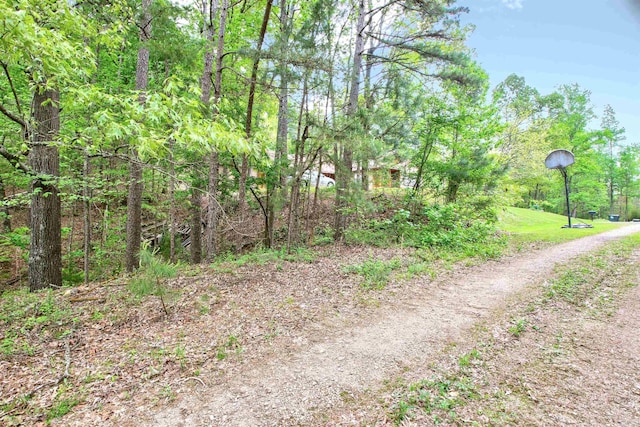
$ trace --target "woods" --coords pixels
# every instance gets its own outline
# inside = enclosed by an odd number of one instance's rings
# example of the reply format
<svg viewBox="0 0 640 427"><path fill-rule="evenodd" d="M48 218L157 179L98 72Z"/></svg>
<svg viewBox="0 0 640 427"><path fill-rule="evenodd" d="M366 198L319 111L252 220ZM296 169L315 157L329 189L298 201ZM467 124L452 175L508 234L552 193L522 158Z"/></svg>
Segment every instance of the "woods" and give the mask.
<svg viewBox="0 0 640 427"><path fill-rule="evenodd" d="M637 343L615 334L635 332L629 314L640 297L634 288L640 231L640 142L629 114L634 102L635 45L621 37L624 22L607 2L586 8L577 3L518 0L229 0L0 0L0 424L92 426L156 425L380 425L456 423L495 425L543 419L605 424L615 418L622 425L637 417L629 408L635 384ZM570 150L576 159L563 176L544 166L546 155L557 149ZM567 402L593 408L593 395L602 398L597 411L576 411ZM629 345L628 352L603 352L613 341ZM592 370L593 361L616 369ZM594 393L583 394L584 384L592 384ZM565 176L571 205L565 203Z"/></svg>
<svg viewBox="0 0 640 427"><path fill-rule="evenodd" d="M610 105L600 119L595 115L588 88L568 83L545 95L514 74L494 88L464 40L472 30L459 20L468 10L452 1L297 0L257 1L207 0L176 4L163 0L78 2L26 0L0 1L0 197L2 282L26 273L30 289L107 279L140 268L140 250L151 244L167 262L211 263L221 254L261 248L294 248L316 244L320 238L351 244L380 224L368 219L384 211L398 236L415 223L448 226L424 212L448 212L447 206L462 205L450 219L461 224L491 221L493 209L500 206L536 207L556 213L565 210L562 184L541 163L550 149L561 148L572 150L578 161L569 173L574 215L585 218L592 209L602 217L615 213L625 219L640 217L637 201L638 141L628 141ZM302 178L305 171L320 171L335 179L335 188L320 188ZM381 195L391 195L392 206L384 209L374 202ZM423 243L436 241L417 232Z"/></svg>

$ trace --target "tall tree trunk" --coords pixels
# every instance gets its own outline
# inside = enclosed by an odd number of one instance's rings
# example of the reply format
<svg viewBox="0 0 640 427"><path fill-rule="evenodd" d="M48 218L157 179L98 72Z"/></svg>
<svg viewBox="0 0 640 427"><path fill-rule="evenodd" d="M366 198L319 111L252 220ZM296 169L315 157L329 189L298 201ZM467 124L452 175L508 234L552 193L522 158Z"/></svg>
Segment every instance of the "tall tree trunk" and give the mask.
<svg viewBox="0 0 640 427"><path fill-rule="evenodd" d="M191 262L196 265L202 261L202 249L201 238L202 230L201 207L201 193L196 187L198 181L194 178L191 191L191 211L190 248Z"/></svg>
<svg viewBox="0 0 640 427"><path fill-rule="evenodd" d="M287 171L289 164L287 156L288 152L288 125L289 127L288 112L289 105L288 101L289 93L288 87L289 79L288 75L282 79L279 97L278 124L275 159L279 176L278 182L281 193L280 195L283 200L287 198Z"/></svg>
<svg viewBox="0 0 640 427"><path fill-rule="evenodd" d="M209 157L208 193L206 231L205 240L207 252L206 253L206 261L210 263L213 262L218 250L216 241L220 208L217 196L219 179L219 156L217 151L213 151Z"/></svg>
<svg viewBox="0 0 640 427"><path fill-rule="evenodd" d="M625 221L628 221L629 219L629 196L628 191L625 195L625 210L624 217Z"/></svg>
<svg viewBox="0 0 640 427"><path fill-rule="evenodd" d="M170 202L169 217L169 228L170 250L170 262L175 263L175 239L176 211L175 188L176 177L175 172L175 161L173 153L174 147L174 140L170 138L169 145L169 184L168 192Z"/></svg>
<svg viewBox="0 0 640 427"><path fill-rule="evenodd" d="M256 47L255 58L253 64L250 82L245 125L245 137L250 141L252 134L252 123L255 94L257 82L257 76L260 58L272 7L273 0L267 0L264 13L258 41ZM246 190L249 167L247 155L243 155L240 174L239 191L238 195L239 201L239 210L242 216L246 210Z"/></svg>
<svg viewBox="0 0 640 427"><path fill-rule="evenodd" d="M428 139L427 140L422 148L422 152L420 164L416 175L416 179L412 189L414 194L420 191L423 179L424 169L427 161L431 153L433 146L433 139L432 135L434 134L433 124L429 129L427 135Z"/></svg>
<svg viewBox="0 0 640 427"><path fill-rule="evenodd" d="M204 63L203 72L201 78L201 103L208 112L210 106L211 96L214 56L214 39L215 27L214 23L218 7L218 0L211 0L206 5L203 11L205 25L204 32L205 44ZM196 187L196 181L192 181L192 191L191 205L192 213L191 236L191 263L200 263L202 259L202 241L201 234L202 230L201 199L201 193ZM194 180L201 181L194 176Z"/></svg>
<svg viewBox="0 0 640 427"><path fill-rule="evenodd" d="M244 153L241 158L240 171L239 181L238 186L238 210L242 218L244 218L247 208L246 196L247 184L249 173L249 169L248 156Z"/></svg>
<svg viewBox="0 0 640 427"><path fill-rule="evenodd" d="M132 148L130 152L130 173L127 203L126 240L125 265L126 271L131 272L139 267L139 255L141 243L141 225L143 182L143 168L136 149ZM138 102L144 106L146 100L146 91L148 83L149 51L147 44L151 36L151 16L150 11L152 0L142 0L142 13L140 25L139 37L141 44L138 52L135 89L139 92Z"/></svg>
<svg viewBox="0 0 640 427"><path fill-rule="evenodd" d="M614 194L613 181L612 177L609 181L608 185L609 199L610 209L610 213L613 213L614 201Z"/></svg>
<svg viewBox="0 0 640 427"><path fill-rule="evenodd" d="M291 22L294 13L287 0L281 0L280 5L280 53L279 64L280 86L276 143L274 164L267 179L267 212L264 239L265 247L271 248L273 241L273 236L276 210L276 206L285 198L287 173L286 172L288 164L287 157L288 121L288 87L289 77L287 53L288 53Z"/></svg>
<svg viewBox="0 0 640 427"><path fill-rule="evenodd" d="M287 251L291 251L292 248L298 246L300 238L299 233L299 223L301 204L300 190L301 184L301 176L304 171L305 144L308 133L308 128L306 125L303 131L303 121L305 113L305 106L308 100L308 88L309 72L306 72L304 77L302 98L298 115L294 163L294 179L292 187L288 215Z"/></svg>
<svg viewBox="0 0 640 427"><path fill-rule="evenodd" d="M70 220L70 228L68 234L67 249L68 259L67 270L71 271L73 264L73 259L71 255L73 248L73 237L75 233L76 219L76 202L71 204L70 214L68 217Z"/></svg>
<svg viewBox="0 0 640 427"><path fill-rule="evenodd" d="M60 126L59 105L59 93L54 90L36 90L33 100L33 120L35 124L35 130L31 133L32 145L28 157L28 162L34 177L30 187L32 191L30 213L30 220L31 236L28 269L28 278L31 291L51 286L62 286L61 233L61 206L56 181L59 176L59 155L57 147L51 143L58 135Z"/></svg>
<svg viewBox="0 0 640 427"><path fill-rule="evenodd" d="M2 215L2 220L3 228L5 232L11 232L11 225L10 214L8 206L4 205L0 205L0 212ZM6 199L6 193L4 181L0 176L0 200L5 201Z"/></svg>
<svg viewBox="0 0 640 427"><path fill-rule="evenodd" d="M91 170L91 164L88 152L86 149L84 154L83 175L84 184L83 189L83 229L84 233L83 244L84 260L83 264L84 282L85 284L89 282L91 244L92 228L91 217L91 189L89 185L89 181Z"/></svg>
<svg viewBox="0 0 640 427"><path fill-rule="evenodd" d="M318 173L319 171L318 179L316 183L316 188L313 195L313 200L309 207L307 215L306 227L309 231L308 245L312 246L314 237L314 231L317 221L319 217L319 211L318 207L319 203L319 197L320 191L318 191L318 185L320 177L321 172L323 167L323 152L321 149L318 154Z"/></svg>
<svg viewBox="0 0 640 427"><path fill-rule="evenodd" d="M457 181L453 181L451 179L448 183L446 191L446 203L453 203L457 200L457 195L460 185L461 184Z"/></svg>
<svg viewBox="0 0 640 427"><path fill-rule="evenodd" d="M202 260L202 211L201 192L198 187L200 186L201 180L198 174L194 173L191 178L191 197L190 202L191 224L189 237L190 243L190 258L192 264L199 264ZM211 88L211 84L213 57L213 36L214 32L213 21L217 7L217 0L211 0L208 5L208 18L206 5L203 11L205 26L204 30L206 43L203 73L201 79L201 101L205 108L209 107Z"/></svg>
<svg viewBox="0 0 640 427"><path fill-rule="evenodd" d="M287 251L289 252L295 247L299 246L301 237L300 234L300 225L302 214L302 210L305 200L301 195L302 173L304 169L305 143L308 138L308 125L306 125L302 137L297 141L296 148L296 156L295 167L296 171L291 193L291 199L289 207L287 243ZM311 183L307 183L305 188L308 190Z"/></svg>
<svg viewBox="0 0 640 427"><path fill-rule="evenodd" d="M365 60L364 85L364 93L365 107L368 113L364 125L364 129L367 134L371 128L370 119L367 118L372 116L374 104L374 97L371 85L371 76L373 65L373 60L376 50L375 41L372 37L369 42L369 46ZM372 156L368 151L363 151L361 161L361 169L360 167L362 189L365 191L369 191L369 161ZM382 18L379 24L379 32L382 31L384 19ZM370 11L373 7L372 0L368 0L368 6Z"/></svg>
<svg viewBox="0 0 640 427"><path fill-rule="evenodd" d="M141 246L141 215L142 211L143 177L143 167L135 149L132 149L130 154L131 158L129 165L129 179L127 203L126 238L125 266L127 272L132 272L139 267L139 254Z"/></svg>
<svg viewBox="0 0 640 427"><path fill-rule="evenodd" d="M84 150L83 169L83 245L83 275L84 283L87 284L90 278L91 258L92 225L91 214L91 200L93 193L90 184L90 177L92 170L91 158L89 154L89 150L86 146ZM97 45L95 53L96 61L96 70L100 70L100 45ZM97 73L93 73L91 80L92 85L97 83ZM87 120L90 121L90 111L87 111ZM89 44L87 39L84 44Z"/></svg>
<svg viewBox="0 0 640 427"><path fill-rule="evenodd" d="M343 240L346 227L346 211L349 201L353 162L353 151L348 142L343 146L341 159L338 163L336 170L336 201L334 231L334 238L337 242ZM353 61L353 67L351 71L350 89L347 107L347 116L354 121L358 109L358 105L360 74L364 44L365 16L365 9L364 0L359 0Z"/></svg>
<svg viewBox="0 0 640 427"><path fill-rule="evenodd" d="M218 152L214 150L209 157L208 196L207 211L206 246L207 250L206 257L207 262L212 262L217 252L217 246L216 242L219 216L220 210L220 204L217 198L218 193L219 175L219 156ZM222 63L224 55L224 45L227 15L229 6L229 0L223 0L220 12L216 56L216 64L213 91L214 90L213 100L214 108L212 120L217 116L217 108L221 98L222 90L222 72L223 68Z"/></svg>

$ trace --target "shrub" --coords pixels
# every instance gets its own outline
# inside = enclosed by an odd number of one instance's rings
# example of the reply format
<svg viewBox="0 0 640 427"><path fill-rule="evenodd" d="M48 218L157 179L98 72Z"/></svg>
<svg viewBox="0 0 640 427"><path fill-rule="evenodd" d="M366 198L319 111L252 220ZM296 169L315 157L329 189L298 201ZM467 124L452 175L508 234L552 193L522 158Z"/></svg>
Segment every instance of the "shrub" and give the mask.
<svg viewBox="0 0 640 427"><path fill-rule="evenodd" d="M402 265L399 259L394 259L387 261L382 261L371 258L361 264L348 266L344 268L344 272L360 274L364 279L361 285L363 288L369 290L374 289L381 290L386 286L390 279L391 273L395 270L399 269Z"/></svg>
<svg viewBox="0 0 640 427"><path fill-rule="evenodd" d="M396 208L391 215L383 219L371 219L356 227L349 229L347 233L347 241L353 243L361 243L384 247L396 244L418 248L440 247L453 251L459 251L469 256L478 255L493 257L499 255L504 244L504 239L497 234L495 224L497 217L494 209L487 204L475 206L471 205L464 207L455 204L441 205L428 205L420 204L411 211L401 208Z"/></svg>

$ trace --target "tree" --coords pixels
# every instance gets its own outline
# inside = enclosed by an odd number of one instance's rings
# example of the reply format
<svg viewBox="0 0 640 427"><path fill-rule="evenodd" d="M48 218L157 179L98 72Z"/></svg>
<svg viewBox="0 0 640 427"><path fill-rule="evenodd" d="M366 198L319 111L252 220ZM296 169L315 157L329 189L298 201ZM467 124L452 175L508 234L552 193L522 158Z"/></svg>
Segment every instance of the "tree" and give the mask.
<svg viewBox="0 0 640 427"><path fill-rule="evenodd" d="M203 4L204 38L205 45L203 67L203 72L200 80L201 100L206 114L210 112L211 91L213 82L214 43L215 21L217 14L218 4L218 0L210 0ZM190 242L191 262L196 264L201 262L202 253L201 242L202 224L201 193L199 189L201 183L196 174L192 177L191 194L191 204L192 214L190 234ZM209 232L207 240L209 245L213 245L215 224L208 224L209 228ZM208 203L215 203L215 192L214 193ZM211 162L210 167L213 169L219 167ZM216 191L213 188L209 191ZM213 251L213 247L208 250Z"/></svg>
<svg viewBox="0 0 640 427"><path fill-rule="evenodd" d="M141 244L141 224L143 181L143 166L136 148L132 146L130 152L130 180L127 201L126 244L125 263L126 271L131 272L139 267L139 255ZM139 30L139 38L140 44L136 69L135 89L139 92L138 101L141 105L145 105L149 73L149 49L147 44L151 37L151 10L152 0L142 0Z"/></svg>
<svg viewBox="0 0 640 427"><path fill-rule="evenodd" d="M253 1L206 0L195 6L174 6L164 0L83 2L70 7L63 0L46 3L25 0L0 5L0 27L7 31L0 41L0 194L33 188L32 277L61 269L44 261L66 257L68 266L82 263L76 232L62 249L57 235L38 235L43 228L58 234L62 221L51 227L43 222L84 209L85 280L107 262L113 265L91 276L138 268L141 240L151 237L141 231L142 221L162 227L169 216L171 234L178 220L188 215L191 226L191 259L212 261L229 235L237 249L260 235L266 248L279 244L278 221L285 222L288 249L312 240L324 199L331 200L333 193L303 186L302 174L330 162L336 167L337 184L333 220L335 240L343 240L354 212L361 212L372 164L383 167L411 159L417 171L414 190L450 202L486 195L497 196L496 183L526 203L559 195L541 162L553 147L573 149L580 163L572 168L571 187L580 208L611 205L617 194L634 194L618 170L622 161L615 149L619 127L611 110L598 133L588 128L594 117L586 91L569 84L544 97L518 76L510 76L494 91L493 103L485 101L486 77L472 60L464 42L469 29L462 27L459 18L466 11L453 1L369 0ZM245 225L262 213L265 229L246 232ZM172 236L171 260L186 257ZM507 161L514 166L505 182L500 175ZM58 277L33 279L39 283L59 283ZM245 197L244 191L251 191L260 210ZM247 177L249 162L257 177ZM0 209L0 218L9 218L6 209Z"/></svg>
<svg viewBox="0 0 640 427"><path fill-rule="evenodd" d="M629 204L631 199L638 196L640 187L637 178L640 173L640 146L636 145L630 145L623 148L619 155L619 165L616 179L618 183L620 193L624 200L623 219L630 220Z"/></svg>
<svg viewBox="0 0 640 427"><path fill-rule="evenodd" d="M59 155L57 147L53 144L60 129L59 91L38 88L34 94L32 118L36 128L32 130L31 147L28 158L30 170L34 177L31 188L32 195L30 220L31 240L29 256L29 275L30 289L34 290L49 286L58 286L62 285L61 256L61 223L60 200L56 181L59 176Z"/></svg>
<svg viewBox="0 0 640 427"><path fill-rule="evenodd" d="M430 157L438 142L442 137L449 124L451 112L445 100L439 97L432 97L425 102L424 118L416 125L413 131L419 138L419 145L413 156L413 163L417 170L413 190L416 193L422 190L424 184L427 180L427 171L429 164Z"/></svg>
<svg viewBox="0 0 640 427"><path fill-rule="evenodd" d="M336 160L336 200L334 230L334 239L339 242L344 238L344 234L346 227L346 210L348 206L352 177L353 159L353 149L348 142L342 146L342 152ZM365 36L364 32L366 23L365 18L365 7L364 0L359 0L358 4L355 31L355 41L353 51L353 58L349 82L349 94L346 112L347 118L353 120L358 110L358 102L360 91L360 79L362 59L364 48Z"/></svg>
<svg viewBox="0 0 640 427"><path fill-rule="evenodd" d="M216 238L216 234L220 209L219 199L217 198L219 182L219 155L217 149L214 148L209 157L208 199L206 241L207 253L206 260L211 263L217 252ZM213 113L213 121L217 116L218 113L217 109L222 95L222 76L224 51L225 47L224 43L225 37L227 17L229 6L229 0L223 0L219 17L217 45L215 57L215 68L213 104L216 109Z"/></svg>
<svg viewBox="0 0 640 427"><path fill-rule="evenodd" d="M11 232L11 222L9 209L7 205L5 204L7 195L6 194L4 179L0 175L0 217L2 221L2 226L5 232Z"/></svg>
<svg viewBox="0 0 640 427"><path fill-rule="evenodd" d="M493 102L499 110L504 126L497 149L509 166L507 185L511 196L511 202L526 206L535 205L542 199L550 184L548 174L544 165L544 159L550 150L551 144L547 137L551 122L549 113L550 101L556 97L549 98L541 95L538 90L528 85L523 77L512 74L502 82L498 84L492 94Z"/></svg>
<svg viewBox="0 0 640 427"><path fill-rule="evenodd" d="M61 262L61 219L59 191L59 155L57 141L60 128L60 88L73 85L75 80L82 77L91 65L83 60L93 55L84 47L84 37L91 28L80 14L73 12L66 1L57 1L45 4L38 2L25 2L18 5L0 4L0 25L5 31L0 40L0 62L6 79L4 85L11 97L0 97L0 113L17 127L12 147L4 142L0 146L0 154L18 170L28 175L31 180L30 243L28 276L30 289L35 290L50 286L62 285ZM20 90L20 86L29 90L31 111L26 111L25 91Z"/></svg>
<svg viewBox="0 0 640 427"><path fill-rule="evenodd" d="M616 189L617 163L619 144L625 139L624 135L625 129L621 127L615 116L615 112L610 105L606 105L604 111L601 124L602 130L602 138L604 141L603 148L603 152L605 159L605 164L604 169L609 201L609 213L613 213L614 205L614 194Z"/></svg>
<svg viewBox="0 0 640 427"><path fill-rule="evenodd" d="M558 88L552 110L552 123L549 130L548 137L551 149L565 148L572 152L576 159L576 163L568 170L569 174L568 179L573 207L572 215L576 216L580 212L585 213L589 210L606 206L606 188L603 184L603 167L598 147L603 144L603 140L599 137L599 133L589 129L589 124L595 117L591 103L589 91L582 88L576 84L562 85ZM555 198L557 211L561 213L564 202L564 187L558 183L555 188Z"/></svg>
<svg viewBox="0 0 640 427"><path fill-rule="evenodd" d="M278 124L276 138L276 156L281 159L273 164L270 179L275 182L279 180L281 188L273 201L274 206L279 202L288 206L287 237L286 244L288 251L303 243L302 221L305 216L309 219L318 203L319 191L310 191L317 185L313 181L304 186L303 173L311 168L322 169L323 153L327 152L335 134L336 113L334 81L337 77L336 63L339 57L339 41L341 33L339 20L343 18L338 9L339 2L316 0L311 2L299 3L289 2L287 27L281 26L281 38L273 49L277 54L275 64L287 85L281 85L278 97ZM293 161L289 162L283 155L289 144L284 132L288 132L289 121L295 129L291 136ZM286 201L288 190L282 183L286 179L285 172L291 174L291 188ZM289 85L301 87L297 94L290 94ZM323 100L313 106L311 99ZM309 204L312 193L314 209ZM298 106L292 103L299 99ZM343 8L343 14L349 11ZM309 239L313 232L311 227ZM284 164L289 166L285 171ZM288 95L284 97L285 89Z"/></svg>
<svg viewBox="0 0 640 427"><path fill-rule="evenodd" d="M350 139L366 139L370 136L362 133L367 127L361 117L362 113L358 103L360 95L360 79L363 55L366 55L365 82L369 79L366 72L374 67L381 67L388 80L405 72L426 83L435 80L440 82L453 81L466 86L478 86L477 74L469 71L470 62L468 53L463 43L467 29L460 28L458 17L468 9L454 6L455 1L421 2L397 0L380 4L370 4L367 10L363 1L359 1L355 23L353 51L348 81L349 92L347 104L345 108ZM350 191L354 147L352 142L343 144L338 154L336 173L336 211L334 225L334 239L341 240L346 226L346 206ZM367 37L371 39L369 50L363 52ZM368 87L365 102L371 102L371 94ZM362 159L360 163L365 164L369 161Z"/></svg>
<svg viewBox="0 0 640 427"><path fill-rule="evenodd" d="M466 185L470 186L470 195L495 188L499 178L507 169L491 151L495 149L497 138L502 129L496 107L485 102L488 85L488 78L478 66L475 70L479 77L485 79L485 84L478 90L474 87L464 86L454 83L445 84L447 91L443 95L449 95L450 112L438 139L437 149L439 156L429 163L439 182L446 183L442 191L447 203L457 202L460 190Z"/></svg>
<svg viewBox="0 0 640 427"><path fill-rule="evenodd" d="M273 4L273 0L267 0L266 3L255 50L249 83L248 96L245 123L245 137L250 141L252 137L253 125L254 106L259 66L264 42ZM239 211L244 214L246 207L246 190L249 164L247 155L243 155L241 167L238 197L239 201Z"/></svg>
<svg viewBox="0 0 640 427"><path fill-rule="evenodd" d="M289 101L289 82L290 78L289 65L290 60L288 54L291 50L290 39L292 31L295 10L292 3L285 0L281 0L279 5L280 11L279 17L280 29L277 44L279 49L277 63L277 71L279 75L278 112L278 119L276 141L273 166L267 169L267 176L266 183L267 187L264 241L265 247L271 247L274 239L274 229L277 201L281 202L285 193L287 182L288 153Z"/></svg>

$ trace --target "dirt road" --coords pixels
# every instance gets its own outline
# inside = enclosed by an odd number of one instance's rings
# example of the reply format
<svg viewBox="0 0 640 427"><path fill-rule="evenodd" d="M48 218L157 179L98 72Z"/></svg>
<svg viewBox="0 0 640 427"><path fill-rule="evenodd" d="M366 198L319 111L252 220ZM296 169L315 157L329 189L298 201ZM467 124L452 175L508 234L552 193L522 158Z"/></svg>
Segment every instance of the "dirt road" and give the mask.
<svg viewBox="0 0 640 427"><path fill-rule="evenodd" d="M342 403L346 396L356 396L366 390L376 390L388 379L415 366L425 365L448 344L462 339L476 323L504 304L505 300L530 285L541 283L557 264L568 262L580 255L597 248L607 241L640 231L640 224L631 224L620 229L558 245L547 249L473 267L425 285L412 287L412 295L399 298L398 303L382 307L359 325L326 336L320 332L306 338L299 351L289 354L276 355L256 364L248 365L190 396L181 397L169 408L156 413L146 425L161 426L243 426L308 425L316 423L318 413ZM633 312L639 296L636 291L631 307L625 306L628 312ZM635 316L633 325L640 328L640 318Z"/></svg>

